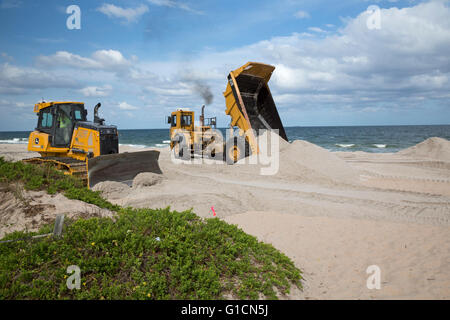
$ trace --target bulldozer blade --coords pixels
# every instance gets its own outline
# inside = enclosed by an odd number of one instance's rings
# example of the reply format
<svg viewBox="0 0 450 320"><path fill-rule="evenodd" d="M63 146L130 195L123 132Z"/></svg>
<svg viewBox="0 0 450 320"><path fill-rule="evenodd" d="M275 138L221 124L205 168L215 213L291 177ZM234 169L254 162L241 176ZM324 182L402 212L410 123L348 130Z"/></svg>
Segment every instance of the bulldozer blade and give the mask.
<svg viewBox="0 0 450 320"><path fill-rule="evenodd" d="M127 153L104 155L89 159L88 162L88 184L90 189L91 188L101 181L115 181L124 183L131 186L133 180L140 172L150 172L159 174L163 174L158 163L159 155L159 151L151 150L153 151L147 151Z"/></svg>

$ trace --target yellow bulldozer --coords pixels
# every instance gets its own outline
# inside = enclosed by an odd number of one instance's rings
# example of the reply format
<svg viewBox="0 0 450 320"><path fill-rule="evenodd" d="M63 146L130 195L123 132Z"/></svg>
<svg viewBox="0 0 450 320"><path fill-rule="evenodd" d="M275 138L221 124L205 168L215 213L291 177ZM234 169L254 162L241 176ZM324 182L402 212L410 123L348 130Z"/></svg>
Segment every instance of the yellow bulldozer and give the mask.
<svg viewBox="0 0 450 320"><path fill-rule="evenodd" d="M158 165L159 151L148 151L119 154L119 134L116 126L110 125L105 125L105 120L99 117L98 113L101 103L97 104L94 109L94 121L87 121L87 112L83 102L42 102L34 105L34 112L38 115L37 128L29 135L28 151L38 152L42 156L23 160L28 163L50 163L66 174L77 176L85 181L90 188L101 181L116 181L130 184L135 176L141 172L147 172L162 173Z"/></svg>
<svg viewBox="0 0 450 320"><path fill-rule="evenodd" d="M194 112L179 108L168 117L168 123L172 125L170 131L171 145L175 157L189 159L192 155L206 153L211 155L222 154L223 158L227 163L232 164L249 155L259 153L257 138L261 129L270 131L277 130L280 137L287 141L288 139L269 88L268 83L276 67L256 62L249 62L241 67L229 73L227 86L224 94L226 105L225 113L231 117L229 128L231 132L229 140L224 143L221 135L214 131L216 127L216 118L204 118L204 106L200 118L200 126L194 126Z"/></svg>

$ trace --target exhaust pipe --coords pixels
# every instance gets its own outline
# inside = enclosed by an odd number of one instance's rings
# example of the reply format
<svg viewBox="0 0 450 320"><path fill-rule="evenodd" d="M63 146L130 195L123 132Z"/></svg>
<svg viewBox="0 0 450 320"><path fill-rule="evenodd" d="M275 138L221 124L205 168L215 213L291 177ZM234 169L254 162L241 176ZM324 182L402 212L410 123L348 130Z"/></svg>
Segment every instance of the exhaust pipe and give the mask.
<svg viewBox="0 0 450 320"><path fill-rule="evenodd" d="M204 126L204 113L205 105L203 105L201 111L202 109L200 119L200 125L203 126Z"/></svg>
<svg viewBox="0 0 450 320"><path fill-rule="evenodd" d="M105 120L99 117L98 114L98 110L101 106L101 103L98 103L94 108L94 123L96 123L102 125L103 125Z"/></svg>

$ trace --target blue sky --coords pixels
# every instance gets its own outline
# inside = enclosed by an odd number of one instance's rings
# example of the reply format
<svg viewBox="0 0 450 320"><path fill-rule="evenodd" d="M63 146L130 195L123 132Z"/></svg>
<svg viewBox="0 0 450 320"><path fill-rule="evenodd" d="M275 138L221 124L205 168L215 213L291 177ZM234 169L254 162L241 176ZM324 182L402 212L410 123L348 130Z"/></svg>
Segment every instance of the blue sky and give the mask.
<svg viewBox="0 0 450 320"><path fill-rule="evenodd" d="M102 101L102 114L110 124L115 124L122 128L165 128L164 117L177 107L183 106L199 110L204 101L195 88L198 83L210 89L214 96L212 104L207 107L208 116L218 116L219 126L224 127L228 124L223 96L228 72L239 67L248 61L259 61L277 66L269 85L285 126L424 124L450 124L450 11L448 1L374 1L354 0L332 1L306 1L284 0L278 1L148 0L114 1L52 1L0 0L0 131L32 130L37 122L31 108L38 100L72 100L85 102L92 118L92 107ZM81 9L81 30L68 30L66 7L76 4ZM366 21L372 16L368 9L372 4L379 7L379 28L369 28Z"/></svg>

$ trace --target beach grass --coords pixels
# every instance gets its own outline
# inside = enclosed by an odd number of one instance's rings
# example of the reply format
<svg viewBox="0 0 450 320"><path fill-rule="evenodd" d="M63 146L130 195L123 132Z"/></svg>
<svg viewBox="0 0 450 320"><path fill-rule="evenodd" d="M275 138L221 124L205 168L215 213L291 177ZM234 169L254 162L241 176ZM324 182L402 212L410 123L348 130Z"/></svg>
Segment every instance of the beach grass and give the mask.
<svg viewBox="0 0 450 320"><path fill-rule="evenodd" d="M0 158L0 182L9 184L19 182L28 190L46 190L50 193L62 192L66 197L90 203L117 212L115 218L66 219L62 238L56 239L50 237L32 241L21 241L0 244L0 298L7 299L222 299L227 298L250 299L266 298L275 299L281 294L288 294L292 285L301 288L301 272L290 259L271 245L260 242L254 237L245 233L235 225L231 225L217 218L202 219L190 210L182 212L172 211L168 208L160 210L124 208L110 203L97 192L89 190L76 178L64 175L50 167L8 162ZM42 226L38 233L16 232L6 235L3 240L20 239L32 235L52 232L53 224ZM67 282L73 283L72 274L67 272L67 267L77 265L81 270L80 289L68 289Z"/></svg>

